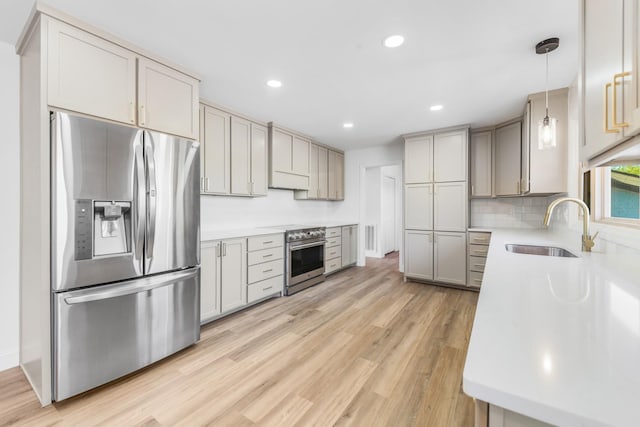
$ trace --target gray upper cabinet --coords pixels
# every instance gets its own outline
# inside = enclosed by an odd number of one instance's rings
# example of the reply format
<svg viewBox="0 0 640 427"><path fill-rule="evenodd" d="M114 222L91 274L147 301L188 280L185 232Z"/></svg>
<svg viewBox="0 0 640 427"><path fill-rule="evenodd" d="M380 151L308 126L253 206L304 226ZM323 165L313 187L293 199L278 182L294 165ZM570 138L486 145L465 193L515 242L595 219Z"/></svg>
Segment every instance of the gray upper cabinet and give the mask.
<svg viewBox="0 0 640 427"><path fill-rule="evenodd" d="M263 196L267 194L267 128L263 125L206 104L201 104L200 109L201 118L200 122L201 160L201 194L248 196Z"/></svg>
<svg viewBox="0 0 640 427"><path fill-rule="evenodd" d="M271 122L269 125L269 157L270 161L269 186L275 188L302 190L308 190L310 178L309 173L309 159L310 141L289 131L276 127Z"/></svg>
<svg viewBox="0 0 640 427"><path fill-rule="evenodd" d="M440 133L434 134L433 145L433 156L434 160L433 167L433 172L434 182L443 182L466 181L467 177L467 169L468 131L465 130Z"/></svg>
<svg viewBox="0 0 640 427"><path fill-rule="evenodd" d="M433 182L433 135L426 135L422 136L410 137L405 139L405 163L404 167L405 175L405 184L416 184Z"/></svg>
<svg viewBox="0 0 640 427"><path fill-rule="evenodd" d="M470 151L471 151L470 174L471 197L492 197L492 131L485 131L471 134Z"/></svg>
<svg viewBox="0 0 640 427"><path fill-rule="evenodd" d="M495 195L498 196L520 195L521 165L521 137L522 139L521 120L507 125L496 128L494 148L495 152Z"/></svg>

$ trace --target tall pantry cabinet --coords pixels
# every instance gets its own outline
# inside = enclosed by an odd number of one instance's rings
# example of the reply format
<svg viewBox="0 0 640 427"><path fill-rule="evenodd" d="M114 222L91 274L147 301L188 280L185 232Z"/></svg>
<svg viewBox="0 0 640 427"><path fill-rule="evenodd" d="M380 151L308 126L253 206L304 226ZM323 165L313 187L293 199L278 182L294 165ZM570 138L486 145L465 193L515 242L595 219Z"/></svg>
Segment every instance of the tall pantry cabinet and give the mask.
<svg viewBox="0 0 640 427"><path fill-rule="evenodd" d="M468 147L469 131L468 127L405 135L404 163L405 167L405 278L415 279L462 286L466 286L466 233L468 218L467 182L468 178Z"/></svg>

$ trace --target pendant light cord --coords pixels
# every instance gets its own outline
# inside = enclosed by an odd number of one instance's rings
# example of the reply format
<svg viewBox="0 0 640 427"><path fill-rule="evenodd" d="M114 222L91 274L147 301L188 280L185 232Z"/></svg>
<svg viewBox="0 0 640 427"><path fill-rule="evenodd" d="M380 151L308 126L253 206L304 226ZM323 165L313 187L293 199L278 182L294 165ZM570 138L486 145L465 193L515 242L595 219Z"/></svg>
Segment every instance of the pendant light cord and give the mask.
<svg viewBox="0 0 640 427"><path fill-rule="evenodd" d="M546 76L545 97L545 101L546 117L548 117L548 95L549 75L549 58L548 56L549 50L547 47L545 55L546 59Z"/></svg>

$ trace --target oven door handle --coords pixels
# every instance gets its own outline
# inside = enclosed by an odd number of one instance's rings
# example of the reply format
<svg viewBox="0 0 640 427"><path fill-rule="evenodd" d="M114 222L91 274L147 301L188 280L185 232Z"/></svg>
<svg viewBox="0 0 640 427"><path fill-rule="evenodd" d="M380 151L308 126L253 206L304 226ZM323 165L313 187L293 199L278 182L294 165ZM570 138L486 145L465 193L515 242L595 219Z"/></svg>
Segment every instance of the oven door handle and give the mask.
<svg viewBox="0 0 640 427"><path fill-rule="evenodd" d="M301 249L309 248L311 247L325 245L326 241L324 240L322 241L305 244L299 245L291 245L290 248L291 251Z"/></svg>

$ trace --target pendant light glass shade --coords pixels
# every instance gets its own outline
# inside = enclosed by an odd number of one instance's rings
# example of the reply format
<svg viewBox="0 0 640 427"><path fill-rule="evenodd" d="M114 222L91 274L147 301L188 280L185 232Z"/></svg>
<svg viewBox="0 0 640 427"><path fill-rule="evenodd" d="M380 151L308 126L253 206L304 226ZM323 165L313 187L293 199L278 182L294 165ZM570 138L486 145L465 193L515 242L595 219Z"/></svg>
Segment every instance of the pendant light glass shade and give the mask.
<svg viewBox="0 0 640 427"><path fill-rule="evenodd" d="M538 149L542 150L556 147L557 143L556 138L557 133L556 130L557 123L557 119L546 116L544 119L538 122Z"/></svg>

